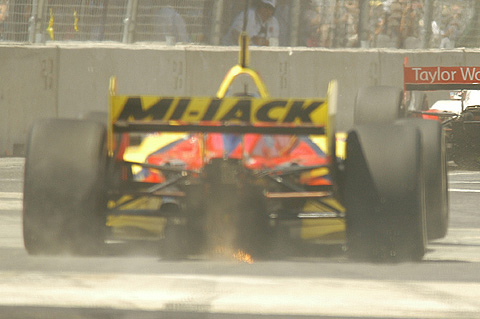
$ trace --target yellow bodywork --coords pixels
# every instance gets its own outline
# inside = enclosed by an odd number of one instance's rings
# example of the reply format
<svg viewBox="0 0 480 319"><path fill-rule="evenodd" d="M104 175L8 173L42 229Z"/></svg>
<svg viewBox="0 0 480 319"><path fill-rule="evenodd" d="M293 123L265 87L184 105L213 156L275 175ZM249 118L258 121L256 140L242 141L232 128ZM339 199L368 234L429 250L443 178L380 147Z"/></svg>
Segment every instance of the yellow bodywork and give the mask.
<svg viewBox="0 0 480 319"><path fill-rule="evenodd" d="M136 216L116 214L107 216L107 220L106 225L111 228L114 235L119 238L126 239L138 239L159 238L163 233L166 222L166 218L150 216ZM112 201L108 202L109 209L127 202L128 203L121 207L120 211L123 210L127 211L143 209L154 210L158 210L162 203L162 199L155 197L141 197L129 202L132 198L130 196L126 195L116 202Z"/></svg>
<svg viewBox="0 0 480 319"><path fill-rule="evenodd" d="M334 125L337 105L337 82L331 82L325 99L277 99L271 98L263 81L257 73L248 67L249 54L248 49L248 38L243 33L240 38L241 48L238 65L231 68L222 82L215 97L189 97L121 96L116 94L116 80L113 76L110 82L110 97L109 138L108 147L110 155L114 154L114 123L120 120L127 121L161 121L176 125L180 123L200 123L204 121L228 121L231 125L244 122L257 123L266 117L270 123L293 125L302 125L301 116L293 112L297 109L300 113L315 106L315 110L309 113L311 124L324 128L324 135L311 138L327 155L345 159L345 133L336 133ZM345 210L335 198L324 199L325 205L313 200L307 201L304 207L304 213L317 213L323 218L306 218L300 220L300 231L297 236L305 240L337 243L345 240L345 223L343 218L324 217L332 212L329 206L344 214ZM108 216L106 225L113 229L113 233L125 238L161 238L166 222L166 218L139 216L117 215ZM148 155L160 147L180 137L186 133L173 133L160 135L150 134L140 145L128 147L124 155L124 161L144 163ZM227 90L238 75L248 75L257 87L260 98L248 99L248 107L244 108L245 98L226 97ZM144 197L131 202L120 209L160 209L161 200ZM329 173L328 168L321 168L308 173L323 176ZM111 208L129 200L128 195L117 201L108 203ZM336 150L330 149L335 144Z"/></svg>
<svg viewBox="0 0 480 319"><path fill-rule="evenodd" d="M141 216L115 215L110 215L107 219L107 226L112 228L114 235L119 238L126 239L158 239L162 237L164 228L166 223L166 218ZM345 223L343 218L310 218L300 220L298 236L303 240L336 244L345 240ZM141 144L137 146L132 146L128 148L124 155L124 160L128 161L141 163L145 161L148 155L152 153L160 147L184 136L186 133L170 133L163 136L152 134L145 138ZM142 197L121 208L126 210L139 209L159 209L162 202L160 198ZM308 213L328 213L330 210L326 207L322 206L318 201L307 201L304 207L304 211ZM345 157L345 145L346 133L337 133L336 142L336 155L343 160ZM321 136L313 139L316 144L324 151L326 151L327 145L326 136ZM344 208L333 198L323 200L329 205L342 212L345 212ZM322 168L308 173L322 176L328 174L328 168ZM112 207L130 199L128 196L125 196L115 203L111 201L110 206ZM141 169L138 165L137 169Z"/></svg>

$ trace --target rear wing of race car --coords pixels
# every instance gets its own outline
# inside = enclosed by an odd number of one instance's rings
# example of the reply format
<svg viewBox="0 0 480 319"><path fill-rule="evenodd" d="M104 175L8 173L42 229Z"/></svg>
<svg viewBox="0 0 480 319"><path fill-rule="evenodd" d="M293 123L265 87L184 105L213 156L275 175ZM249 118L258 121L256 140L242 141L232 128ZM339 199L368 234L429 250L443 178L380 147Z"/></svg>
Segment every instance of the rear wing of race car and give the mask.
<svg viewBox="0 0 480 319"><path fill-rule="evenodd" d="M480 67L468 66L459 67L459 66L446 67L442 66L426 67L408 67L405 59L404 68L404 91L423 91L446 90L480 90Z"/></svg>
<svg viewBox="0 0 480 319"><path fill-rule="evenodd" d="M126 96L116 95L110 97L111 125L114 132L153 132L157 131L170 132L211 132L228 133L291 134L304 135L309 134L324 135L329 122L327 99L284 99L237 97L218 98L200 97L171 97L149 96Z"/></svg>
<svg viewBox="0 0 480 319"><path fill-rule="evenodd" d="M222 83L215 97L174 97L152 96L136 96L116 95L116 80L113 76L110 83L109 152L113 154L114 143L113 135L117 133L138 132L177 132L257 134L310 135L327 135L327 156L335 157L335 124L337 97L337 81L332 81L329 86L326 98L288 98L271 98L265 85L258 74L247 66L249 58L248 43L248 37L244 32L240 37L240 48L239 63L230 69ZM229 88L235 78L241 74L249 76L257 87L260 97L243 96L239 97L226 97Z"/></svg>
<svg viewBox="0 0 480 319"><path fill-rule="evenodd" d="M110 95L110 118L109 133L111 142L115 133L147 132L181 132L246 134L248 133L263 134L300 135L327 135L329 139L334 137L335 112L330 111L334 108L335 98L313 99L286 99L263 97L259 98L245 97L227 97L223 98L211 97L174 97ZM336 85L332 83L329 91L331 95ZM114 144L110 142L109 147L111 152Z"/></svg>

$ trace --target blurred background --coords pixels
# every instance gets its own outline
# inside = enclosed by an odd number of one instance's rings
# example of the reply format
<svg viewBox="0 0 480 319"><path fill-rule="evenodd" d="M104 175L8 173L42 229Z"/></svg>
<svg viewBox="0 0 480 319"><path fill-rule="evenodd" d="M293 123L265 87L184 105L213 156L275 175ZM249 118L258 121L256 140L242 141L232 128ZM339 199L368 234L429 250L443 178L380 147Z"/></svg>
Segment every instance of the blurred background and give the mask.
<svg viewBox="0 0 480 319"><path fill-rule="evenodd" d="M223 45L222 40L234 19L244 9L244 1L232 0L0 0L0 41L28 43L43 43L49 41L105 41L125 43L154 42L169 42L203 45ZM277 0L275 14L280 26L280 34L277 45L334 48L383 48L422 49L431 48L452 49L457 47L480 48L480 1L464 0ZM181 35L171 38L172 28L181 29Z"/></svg>

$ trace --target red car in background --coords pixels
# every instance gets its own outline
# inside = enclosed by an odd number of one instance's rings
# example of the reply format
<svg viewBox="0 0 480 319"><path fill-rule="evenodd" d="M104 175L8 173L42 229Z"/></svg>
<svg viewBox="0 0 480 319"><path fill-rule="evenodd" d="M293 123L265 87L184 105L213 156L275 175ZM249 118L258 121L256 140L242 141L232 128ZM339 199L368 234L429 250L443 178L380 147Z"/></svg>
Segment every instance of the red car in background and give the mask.
<svg viewBox="0 0 480 319"><path fill-rule="evenodd" d="M440 121L443 125L446 133L448 157L452 164L467 169L480 169L480 126L480 67L466 66L445 67L441 66L429 67L408 67L405 63L404 68L404 89L410 99L409 113L416 117ZM429 91L448 91L449 99L438 100L430 106L427 101L427 95Z"/></svg>

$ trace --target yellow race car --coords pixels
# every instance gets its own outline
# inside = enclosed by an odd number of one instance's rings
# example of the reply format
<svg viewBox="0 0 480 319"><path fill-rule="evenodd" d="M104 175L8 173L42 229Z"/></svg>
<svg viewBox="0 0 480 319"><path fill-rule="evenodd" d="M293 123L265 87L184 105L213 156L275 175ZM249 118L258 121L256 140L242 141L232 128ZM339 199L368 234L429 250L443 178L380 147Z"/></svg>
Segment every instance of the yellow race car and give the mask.
<svg viewBox="0 0 480 319"><path fill-rule="evenodd" d="M364 88L359 91L355 107L355 125L348 133L337 132L335 126L337 87L335 80L330 83L326 98L271 98L259 75L248 67L248 37L243 33L240 38L240 62L228 72L215 97L174 97L117 95L116 78L111 79L109 125L92 120L52 119L36 123L30 132L26 157L23 220L25 247L30 254L58 254L66 251L81 254L100 253L113 240L149 240L157 243L161 255L176 258L228 247L252 256L282 256L288 254L292 243L342 244L352 259L388 261L420 260L426 252L427 239L445 237L448 221L448 207L443 132L438 121L401 118L402 100L401 90L389 87ZM233 81L240 75L251 77L256 87L252 92L229 94ZM440 164L433 177L423 171L426 162ZM441 205L432 205L433 199Z"/></svg>

